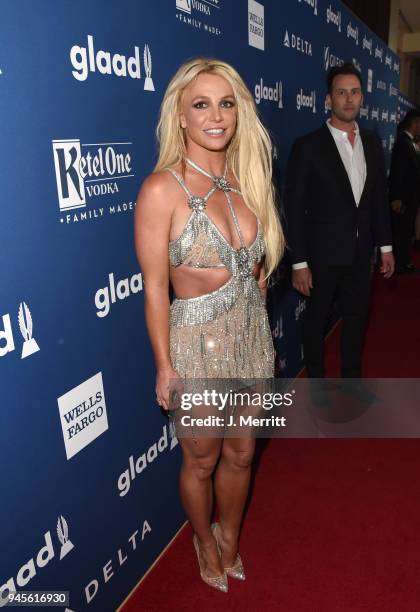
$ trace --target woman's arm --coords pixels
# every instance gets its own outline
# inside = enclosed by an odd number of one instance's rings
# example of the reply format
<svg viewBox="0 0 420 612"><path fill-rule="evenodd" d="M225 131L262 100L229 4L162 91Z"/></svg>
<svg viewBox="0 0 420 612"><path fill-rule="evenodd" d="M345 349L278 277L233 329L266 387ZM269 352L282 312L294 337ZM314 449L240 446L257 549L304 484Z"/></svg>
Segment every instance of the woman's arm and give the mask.
<svg viewBox="0 0 420 612"><path fill-rule="evenodd" d="M267 294L267 279L264 278L265 274L265 268L264 264L262 265L261 265L259 273L257 279L257 283L264 299L266 302Z"/></svg>
<svg viewBox="0 0 420 612"><path fill-rule="evenodd" d="M143 277L145 301L145 316L148 333L152 345L157 373L156 388L157 399L165 409L169 409L169 379L178 376L171 366L169 346L169 266L168 248L172 211L165 179L160 172L148 177L143 184L139 193L136 206L134 220L135 242L136 251Z"/></svg>

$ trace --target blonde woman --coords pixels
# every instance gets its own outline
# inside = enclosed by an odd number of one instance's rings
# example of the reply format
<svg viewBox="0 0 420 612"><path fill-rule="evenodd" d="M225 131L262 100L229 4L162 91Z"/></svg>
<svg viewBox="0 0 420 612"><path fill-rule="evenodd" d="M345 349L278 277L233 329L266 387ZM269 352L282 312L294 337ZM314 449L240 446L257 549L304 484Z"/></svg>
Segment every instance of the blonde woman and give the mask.
<svg viewBox="0 0 420 612"><path fill-rule="evenodd" d="M271 142L257 115L252 95L235 69L222 61L198 58L182 65L169 84L163 99L157 131L160 148L159 158L153 173L143 183L137 201L135 216L135 235L137 254L144 278L146 323L155 358L157 403L169 411L169 381L174 379L239 378L267 378L273 376L274 352L265 306L266 280L278 263L283 251L283 236L275 205L272 185ZM207 584L224 592L228 590L227 576L244 580L245 572L238 550L239 530L248 489L255 440L251 439L195 437L180 439L183 455L180 482L181 498L194 532L194 541L201 577ZM219 514L219 523L210 525L214 492ZM173 286L176 298L170 306L169 283Z"/></svg>

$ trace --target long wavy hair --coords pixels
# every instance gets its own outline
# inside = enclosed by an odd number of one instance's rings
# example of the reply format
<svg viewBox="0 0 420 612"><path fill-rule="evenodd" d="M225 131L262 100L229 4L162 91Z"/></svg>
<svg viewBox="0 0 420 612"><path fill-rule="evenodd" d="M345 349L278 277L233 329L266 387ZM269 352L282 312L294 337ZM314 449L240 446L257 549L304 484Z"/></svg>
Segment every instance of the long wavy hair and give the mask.
<svg viewBox="0 0 420 612"><path fill-rule="evenodd" d="M201 73L216 74L226 79L232 87L237 107L237 121L235 133L227 148L227 162L240 186L244 202L260 221L263 229L266 248L265 273L267 278L273 271L282 257L284 249L284 237L275 203L275 195L272 180L272 147L269 135L259 119L253 97L243 80L235 69L227 63L215 59L195 58L183 64L178 70L168 85L161 106L159 119L156 132L159 145L159 156L154 172L185 163L186 153L186 140L184 131L180 124L181 102L184 89Z"/></svg>

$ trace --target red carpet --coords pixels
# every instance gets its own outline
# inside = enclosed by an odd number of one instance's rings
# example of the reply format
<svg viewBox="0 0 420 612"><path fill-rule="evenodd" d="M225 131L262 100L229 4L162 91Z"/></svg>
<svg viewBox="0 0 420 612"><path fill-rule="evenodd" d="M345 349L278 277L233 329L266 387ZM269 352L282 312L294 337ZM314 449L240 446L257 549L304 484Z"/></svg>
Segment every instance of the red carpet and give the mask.
<svg viewBox="0 0 420 612"><path fill-rule="evenodd" d="M247 575L246 583L229 580L229 594L219 593L205 585L200 579L191 540L191 529L188 524L162 558L133 594L123 611L238 611L327 612L411 612L420 610L420 485L417 481L420 465L420 441L412 439L352 439L275 439L262 450L241 538L241 551ZM368 377L420 377L419 353L420 349L420 276L400 276L390 280L375 278L370 322L365 353L364 374ZM338 327L327 341L328 376L337 376L339 369L337 361Z"/></svg>

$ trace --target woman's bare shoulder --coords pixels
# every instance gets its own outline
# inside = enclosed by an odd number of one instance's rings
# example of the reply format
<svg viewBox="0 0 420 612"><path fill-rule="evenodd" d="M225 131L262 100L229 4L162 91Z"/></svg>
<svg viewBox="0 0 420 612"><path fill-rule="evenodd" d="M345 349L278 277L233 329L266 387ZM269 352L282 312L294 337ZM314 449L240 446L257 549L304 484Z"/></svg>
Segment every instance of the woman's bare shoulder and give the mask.
<svg viewBox="0 0 420 612"><path fill-rule="evenodd" d="M137 199L137 206L143 208L151 206L156 209L163 207L168 211L168 205L174 200L173 196L178 192L177 183L171 173L165 170L161 170L148 175L141 185Z"/></svg>
<svg viewBox="0 0 420 612"><path fill-rule="evenodd" d="M141 186L140 194L144 195L153 196L159 196L168 189L172 190L174 181L173 177L168 171L164 170L160 170L153 173L146 177Z"/></svg>

